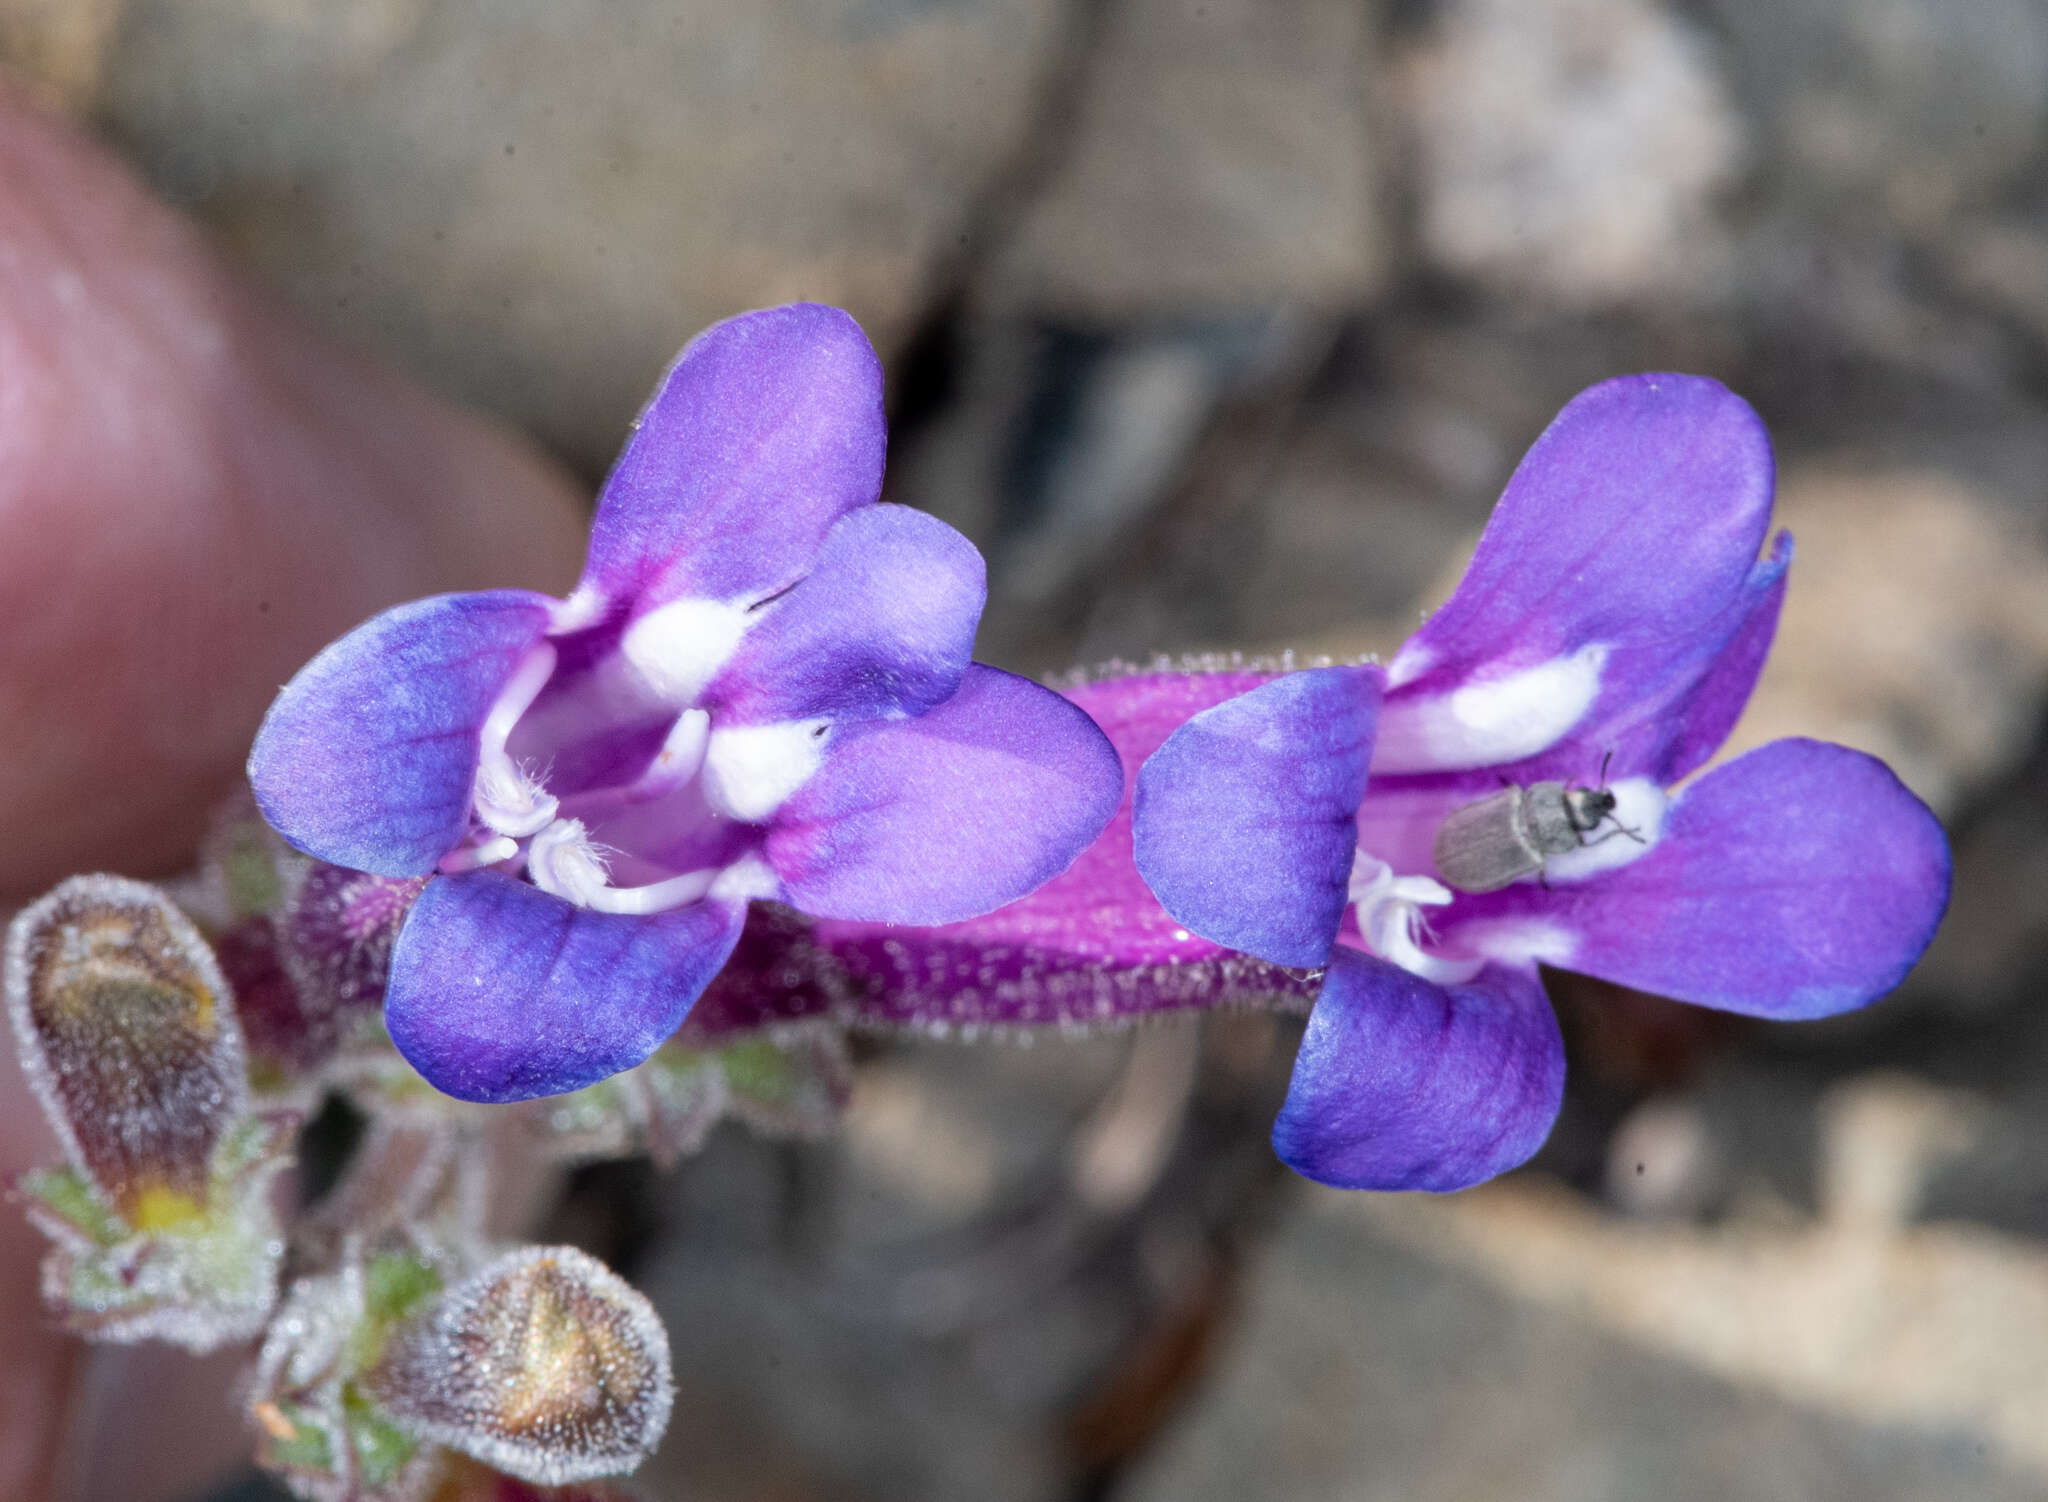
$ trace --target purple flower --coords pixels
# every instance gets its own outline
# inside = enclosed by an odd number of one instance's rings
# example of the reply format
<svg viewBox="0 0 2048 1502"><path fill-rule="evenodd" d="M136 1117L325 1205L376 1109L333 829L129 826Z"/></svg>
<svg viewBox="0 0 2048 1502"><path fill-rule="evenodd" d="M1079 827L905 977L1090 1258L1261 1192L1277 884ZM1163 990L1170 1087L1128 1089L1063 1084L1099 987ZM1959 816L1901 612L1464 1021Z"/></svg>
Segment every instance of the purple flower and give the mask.
<svg viewBox="0 0 2048 1502"><path fill-rule="evenodd" d="M1752 410L1712 380L1656 374L1606 382L1571 402L1518 467L1457 591L1386 667L1296 672L1193 717L1138 772L1134 830L1137 867L1165 908L1194 932L1283 965L1328 967L1273 1137L1278 1154L1305 1176L1344 1187L1451 1190L1522 1163L1545 1139L1562 1099L1563 1046L1537 972L1544 963L1703 1005L1772 1019L1813 1019L1861 1006L1895 986L1928 944L1947 902L1950 861L1934 816L1876 759L1810 740L1779 740L1684 783L1722 743L1750 694L1774 631L1791 551L1784 535L1760 562L1773 492L1769 442Z"/></svg>
<svg viewBox="0 0 2048 1502"><path fill-rule="evenodd" d="M296 847L333 864L390 877L437 875L415 902L392 954L385 1014L394 1043L433 1084L463 1099L505 1101L572 1090L638 1063L674 1031L736 943L750 898L773 899L818 916L896 923L946 923L997 908L1064 870L1114 812L1123 782L1115 751L1086 715L1050 690L969 661L985 590L982 560L968 541L929 515L878 502L885 444L880 367L858 326L838 309L801 304L742 316L705 331L669 370L601 494L582 582L566 601L518 590L440 596L391 609L329 646L294 678L271 709L252 751L249 775L264 816Z"/></svg>

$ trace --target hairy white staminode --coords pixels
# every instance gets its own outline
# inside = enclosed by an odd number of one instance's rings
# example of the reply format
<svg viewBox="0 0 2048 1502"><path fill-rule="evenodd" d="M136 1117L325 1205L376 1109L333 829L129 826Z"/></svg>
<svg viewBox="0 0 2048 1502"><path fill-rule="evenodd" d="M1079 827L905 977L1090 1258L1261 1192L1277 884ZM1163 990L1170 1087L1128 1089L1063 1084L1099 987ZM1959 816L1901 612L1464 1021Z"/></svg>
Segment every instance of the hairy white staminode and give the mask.
<svg viewBox="0 0 2048 1502"><path fill-rule="evenodd" d="M737 820L753 823L766 819L808 781L822 762L830 722L822 719L712 729L703 766L703 787L712 806Z"/></svg>
<svg viewBox="0 0 2048 1502"><path fill-rule="evenodd" d="M1506 764L1543 751L1558 742L1578 724L1597 698L1608 647L1592 642L1576 652L1500 678L1470 684L1434 697L1406 700L1391 694L1380 711L1372 759L1374 774L1456 770Z"/></svg>
<svg viewBox="0 0 2048 1502"><path fill-rule="evenodd" d="M619 649L660 701L681 708L692 704L731 658L752 619L744 605L697 598L684 598L664 604L633 622L623 634Z"/></svg>
<svg viewBox="0 0 2048 1502"><path fill-rule="evenodd" d="M533 837L527 853L527 871L536 886L580 906L592 906L590 898L610 886L607 868L580 820L564 819L555 821Z"/></svg>
<svg viewBox="0 0 2048 1502"><path fill-rule="evenodd" d="M1579 882L1626 865L1648 853L1661 840L1669 798L1651 779L1636 777L1610 783L1606 789L1616 797L1616 807L1597 829L1584 833L1581 847L1546 857L1542 878L1553 886Z"/></svg>
<svg viewBox="0 0 2048 1502"><path fill-rule="evenodd" d="M719 868L698 869L636 887L611 886L606 862L579 820L558 820L534 838L528 850L528 871L537 886L578 906L605 913L642 916L665 911L706 897L722 873Z"/></svg>
<svg viewBox="0 0 2048 1502"><path fill-rule="evenodd" d="M514 729L546 685L558 659L553 646L543 641L528 651L491 706L479 736L479 761L473 789L473 807L478 818L498 834L518 839L534 834L554 819L558 802L545 792L540 780L512 760L505 747Z"/></svg>
<svg viewBox="0 0 2048 1502"><path fill-rule="evenodd" d="M1423 978L1447 986L1467 981L1483 967L1483 961L1450 959L1429 954L1420 947L1425 924L1421 907L1447 905L1455 895L1432 877L1396 875L1389 865L1361 849L1355 856L1348 898L1357 905L1359 926L1374 954Z"/></svg>

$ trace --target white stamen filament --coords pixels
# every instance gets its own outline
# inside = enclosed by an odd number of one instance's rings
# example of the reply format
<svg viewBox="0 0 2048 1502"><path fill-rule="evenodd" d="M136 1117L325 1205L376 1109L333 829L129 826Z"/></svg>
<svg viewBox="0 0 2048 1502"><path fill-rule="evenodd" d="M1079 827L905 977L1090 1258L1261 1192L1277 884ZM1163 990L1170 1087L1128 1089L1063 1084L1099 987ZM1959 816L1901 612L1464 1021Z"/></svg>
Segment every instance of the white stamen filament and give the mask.
<svg viewBox="0 0 2048 1502"><path fill-rule="evenodd" d="M631 802L643 801L669 791L695 777L704 764L711 731L709 713L702 709L689 709L679 716L647 772L631 790Z"/></svg>
<svg viewBox="0 0 2048 1502"><path fill-rule="evenodd" d="M460 848L443 857L436 868L443 874L455 875L511 859L519 853L517 841L507 836L500 835L476 845Z"/></svg>
<svg viewBox="0 0 2048 1502"><path fill-rule="evenodd" d="M534 837L528 849L528 872L537 886L579 906L606 913L642 916L665 911L703 898L722 873L718 868L704 868L636 887L613 887L603 858L580 821L567 819L554 821Z"/></svg>
<svg viewBox="0 0 2048 1502"><path fill-rule="evenodd" d="M1420 946L1426 924L1421 907L1450 904L1455 895L1435 879L1424 876L1396 876L1391 866L1361 849L1355 856L1348 899L1357 905L1359 926L1374 954L1439 985L1456 985L1472 978L1483 966L1483 959L1455 960L1429 954Z"/></svg>
<svg viewBox="0 0 2048 1502"><path fill-rule="evenodd" d="M556 799L546 793L538 780L512 761L506 747L514 728L542 691L554 671L557 655L553 646L543 641L531 649L494 701L481 730L479 764L474 787L474 807L477 817L498 834L518 839L538 834L553 821L559 807Z"/></svg>

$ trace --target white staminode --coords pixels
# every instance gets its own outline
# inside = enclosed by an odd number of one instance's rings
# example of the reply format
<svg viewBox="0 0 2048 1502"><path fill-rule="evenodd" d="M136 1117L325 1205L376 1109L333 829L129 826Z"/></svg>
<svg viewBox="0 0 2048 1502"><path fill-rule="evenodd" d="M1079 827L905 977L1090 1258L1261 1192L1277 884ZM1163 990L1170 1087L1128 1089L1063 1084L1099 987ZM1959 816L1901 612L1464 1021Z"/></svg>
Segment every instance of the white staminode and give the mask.
<svg viewBox="0 0 2048 1502"><path fill-rule="evenodd" d="M1348 899L1357 906L1360 930L1376 955L1430 981L1447 985L1459 984L1479 973L1483 960L1455 960L1429 954L1420 947L1425 923L1421 907L1447 905L1455 895L1435 879L1424 876L1397 876L1387 863L1361 849L1355 854Z"/></svg>
<svg viewBox="0 0 2048 1502"><path fill-rule="evenodd" d="M701 899L709 893L722 872L717 868L699 869L639 887L612 887L606 864L580 821L568 819L554 822L534 837L528 849L527 869L536 886L579 906L612 914L643 915L665 911Z"/></svg>
<svg viewBox="0 0 2048 1502"><path fill-rule="evenodd" d="M1590 643L1575 652L1499 678L1473 683L1434 697L1410 701L1390 694L1379 715L1372 758L1374 774L1457 770L1508 764L1553 746L1579 723L1597 698L1608 648L1603 643Z"/></svg>
<svg viewBox="0 0 2048 1502"><path fill-rule="evenodd" d="M759 823L776 811L810 779L821 765L830 721L818 718L809 720L719 728L710 732L703 768L704 788L708 800L720 811L742 822Z"/></svg>
<svg viewBox="0 0 2048 1502"><path fill-rule="evenodd" d="M553 821L558 809L557 800L545 792L538 780L512 761L505 748L513 729L546 685L554 669L557 654L550 644L543 642L531 649L506 683L488 713L480 735L480 755L472 799L477 817L499 835L520 839L535 834Z"/></svg>
<svg viewBox="0 0 2048 1502"><path fill-rule="evenodd" d="M730 659L753 618L745 605L698 598L683 598L662 605L631 623L621 638L620 651L659 701L680 708L694 703Z"/></svg>

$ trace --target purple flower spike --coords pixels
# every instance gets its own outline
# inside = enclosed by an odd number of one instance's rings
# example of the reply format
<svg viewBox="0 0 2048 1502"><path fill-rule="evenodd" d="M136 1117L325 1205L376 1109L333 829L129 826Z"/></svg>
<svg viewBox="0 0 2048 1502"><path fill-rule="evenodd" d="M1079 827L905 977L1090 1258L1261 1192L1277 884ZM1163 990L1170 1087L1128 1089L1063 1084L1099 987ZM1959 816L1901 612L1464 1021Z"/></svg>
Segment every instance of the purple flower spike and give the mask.
<svg viewBox="0 0 2048 1502"><path fill-rule="evenodd" d="M1390 663L1341 902L1351 912L1314 1011L1274 1142L1283 1157L1307 1176L1350 1187L1451 1189L1515 1166L1539 1146L1557 1106L1562 1060L1536 968L1550 963L1711 1007L1775 1018L1814 1018L1862 1006L1896 986L1930 941L1947 902L1950 854L1934 816L1876 760L1845 748L1798 740L1773 743L1670 792L1719 747L1747 701L1774 632L1791 556L1789 538L1757 557L1769 526L1770 450L1753 412L1714 382L1648 375L1600 385L1571 403L1519 467L1457 592ZM1318 847L1309 861L1290 830L1333 827L1329 793L1355 772L1349 725L1300 714L1285 678L1196 719L1140 769L1136 845L1158 899L1193 932L1263 954L1299 932L1337 939L1326 883L1338 860ZM1231 873L1240 850L1282 861L1284 870ZM1286 776L1244 776L1247 745ZM1186 856L1181 864L1144 858L1160 844ZM1230 725L1228 738L1196 733L1207 719Z"/></svg>
<svg viewBox="0 0 2048 1502"><path fill-rule="evenodd" d="M638 1063L677 1027L734 946L750 899L772 899L818 915L929 924L974 916L1019 897L1066 868L1113 814L1124 778L1114 748L1086 716L1051 691L969 662L985 584L972 544L930 516L878 503L884 446L880 367L857 325L837 309L802 304L742 316L704 332L670 370L600 497L584 579L566 601L515 591L441 597L388 611L322 652L278 697L257 740L249 771L263 813L292 844L322 860L395 878L431 875L394 946L386 1003L393 1040L432 1083L466 1099L501 1101L572 1090Z"/></svg>

